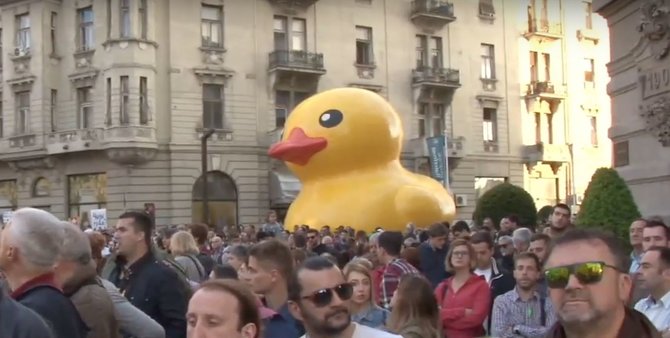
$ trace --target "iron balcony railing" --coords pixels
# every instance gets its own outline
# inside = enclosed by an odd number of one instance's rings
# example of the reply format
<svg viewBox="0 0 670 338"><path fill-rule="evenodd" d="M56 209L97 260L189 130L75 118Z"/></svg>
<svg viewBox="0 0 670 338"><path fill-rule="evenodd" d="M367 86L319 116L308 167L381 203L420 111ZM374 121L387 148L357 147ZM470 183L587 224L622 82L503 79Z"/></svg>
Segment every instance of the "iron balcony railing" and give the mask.
<svg viewBox="0 0 670 338"><path fill-rule="evenodd" d="M277 50L269 53L269 65L270 69L279 67L300 68L316 70L320 70L324 68L323 54L296 50Z"/></svg>

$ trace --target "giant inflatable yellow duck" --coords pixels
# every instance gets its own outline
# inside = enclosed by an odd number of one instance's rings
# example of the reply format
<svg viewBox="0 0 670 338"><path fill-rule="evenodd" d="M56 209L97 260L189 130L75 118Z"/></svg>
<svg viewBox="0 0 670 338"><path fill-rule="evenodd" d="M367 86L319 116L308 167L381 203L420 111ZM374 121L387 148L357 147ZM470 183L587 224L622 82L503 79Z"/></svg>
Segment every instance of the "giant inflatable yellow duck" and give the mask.
<svg viewBox="0 0 670 338"><path fill-rule="evenodd" d="M403 138L403 127L398 114L384 98L368 90L352 88L339 88L317 94L304 101L292 111L287 120L281 141L270 148L268 155L286 162L288 167L302 182L302 190L290 207L284 223L289 228L302 224L318 228L325 225L333 227L342 225L369 232L378 227L388 230L403 230L409 222L421 227L442 221L452 221L455 215L455 205L451 196L440 183L428 177L412 173L402 167L399 160Z"/></svg>

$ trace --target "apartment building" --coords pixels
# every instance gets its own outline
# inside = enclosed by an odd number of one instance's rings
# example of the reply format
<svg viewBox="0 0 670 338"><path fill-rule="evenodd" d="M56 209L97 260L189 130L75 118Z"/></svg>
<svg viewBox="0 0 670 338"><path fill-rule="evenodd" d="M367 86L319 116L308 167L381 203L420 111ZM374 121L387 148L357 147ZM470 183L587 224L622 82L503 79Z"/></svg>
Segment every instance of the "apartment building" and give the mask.
<svg viewBox="0 0 670 338"><path fill-rule="evenodd" d="M670 191L670 103L670 62L667 35L670 30L670 16L666 3L649 0L634 1L626 0L594 0L594 8L609 22L611 35L611 52L612 60L607 66L612 78L608 88L612 106L612 124L609 135L613 143L613 165L629 186L643 216L660 216L670 223L670 211L667 204L667 198Z"/></svg>
<svg viewBox="0 0 670 338"><path fill-rule="evenodd" d="M609 59L609 41L606 21L593 13L591 1L571 1L527 0L522 4L526 9L518 21L525 25L522 30L524 39L519 39L519 63L523 65L519 77L520 81L524 86L521 125L523 133L525 171L525 186L535 199L538 209L545 205L553 205L559 202L566 202L577 211L592 175L597 168L611 166L611 143L607 136L611 118L606 88L609 81L606 65Z"/></svg>
<svg viewBox="0 0 670 338"><path fill-rule="evenodd" d="M267 158L267 147L278 139L284 122L293 107L313 93L335 87L351 86L375 91L389 100L403 116L406 143L402 161L411 170L431 174L426 138L447 135L449 184L457 199L459 218L470 218L477 198L485 189L501 181L530 186L548 204L552 198L565 199L568 190L545 196L533 180L546 174L554 161L546 149L565 149L568 137L548 139L537 159L535 138L531 137L536 109L545 117L575 112L568 96L581 91L576 89L557 99L548 90L550 79L531 78L527 68L530 46L540 54L543 43L533 45L538 31L527 32L524 4L499 0L416 1L402 0L60 0L0 0L2 80L2 105L0 117L0 211L28 205L48 209L60 217L85 216L89 209L107 208L110 219L125 209L141 209L145 203L155 203L157 224L207 221L219 225L260 222L269 209L285 210L301 186L283 165ZM556 74L567 73L569 33L567 29L551 43L556 57ZM201 171L201 138L209 129L215 130L208 142L207 175ZM567 159L560 158L558 176L568 178ZM569 80L567 76L550 78L555 88ZM204 181L207 187L208 213L203 210ZM608 43L604 34L597 46ZM528 109L529 101L541 108ZM607 124L598 120L599 131ZM564 117L552 119L557 126Z"/></svg>

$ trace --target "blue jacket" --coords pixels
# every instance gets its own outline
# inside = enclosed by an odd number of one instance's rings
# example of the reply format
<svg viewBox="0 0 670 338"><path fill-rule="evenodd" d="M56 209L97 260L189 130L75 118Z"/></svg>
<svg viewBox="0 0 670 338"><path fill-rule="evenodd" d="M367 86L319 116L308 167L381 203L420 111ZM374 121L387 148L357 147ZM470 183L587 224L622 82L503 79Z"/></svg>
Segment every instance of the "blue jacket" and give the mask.
<svg viewBox="0 0 670 338"><path fill-rule="evenodd" d="M427 240L419 246L420 260L420 270L430 282L433 288L436 288L438 284L447 278L448 274L445 266L445 262L448 251L448 246L446 243L443 249L434 249Z"/></svg>
<svg viewBox="0 0 670 338"><path fill-rule="evenodd" d="M0 292L0 337L23 338L56 338L42 317L30 309L24 306L12 299L3 292Z"/></svg>

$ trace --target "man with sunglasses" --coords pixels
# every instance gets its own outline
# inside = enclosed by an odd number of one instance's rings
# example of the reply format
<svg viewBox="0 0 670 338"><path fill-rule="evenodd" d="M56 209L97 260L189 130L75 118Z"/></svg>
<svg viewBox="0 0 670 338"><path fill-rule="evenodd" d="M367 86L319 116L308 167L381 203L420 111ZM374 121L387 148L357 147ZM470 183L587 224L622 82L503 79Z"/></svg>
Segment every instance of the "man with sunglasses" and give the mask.
<svg viewBox="0 0 670 338"><path fill-rule="evenodd" d="M619 240L610 234L595 230L576 229L567 232L555 240L545 263L545 277L549 290L549 294L559 321L551 330L547 337L556 338L660 338L661 336L650 321L641 313L625 306L631 289L631 279L627 272L629 267L628 253Z"/></svg>
<svg viewBox="0 0 670 338"><path fill-rule="evenodd" d="M302 338L314 337L343 338L400 338L402 337L351 322L350 303L353 292L352 284L347 283L341 270L329 260L324 257L311 257L303 262L289 282L289 308L294 317L303 323L307 333Z"/></svg>

